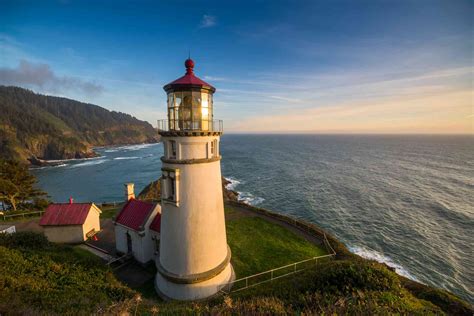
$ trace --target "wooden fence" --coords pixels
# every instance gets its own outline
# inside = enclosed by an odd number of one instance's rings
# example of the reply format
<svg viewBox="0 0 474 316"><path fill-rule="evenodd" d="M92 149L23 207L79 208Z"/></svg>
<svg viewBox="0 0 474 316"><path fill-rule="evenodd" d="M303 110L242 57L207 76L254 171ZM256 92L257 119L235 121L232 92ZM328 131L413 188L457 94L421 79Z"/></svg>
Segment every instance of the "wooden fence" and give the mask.
<svg viewBox="0 0 474 316"><path fill-rule="evenodd" d="M28 212L11 214L4 214L0 215L0 218L2 218L4 222L5 221L17 217L22 217L22 218L34 216L40 216L45 212L43 211L32 211Z"/></svg>

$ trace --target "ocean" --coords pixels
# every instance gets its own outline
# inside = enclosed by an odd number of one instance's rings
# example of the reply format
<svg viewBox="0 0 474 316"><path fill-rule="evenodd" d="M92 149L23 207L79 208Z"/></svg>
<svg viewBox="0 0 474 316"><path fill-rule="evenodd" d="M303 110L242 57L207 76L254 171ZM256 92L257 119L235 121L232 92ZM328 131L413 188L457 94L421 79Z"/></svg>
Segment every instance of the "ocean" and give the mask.
<svg viewBox="0 0 474 316"><path fill-rule="evenodd" d="M231 181L229 188L236 190L244 202L313 222L333 234L354 252L364 257L387 263L400 274L423 283L448 289L474 304L474 136L443 136L295 135L248 135L228 134L221 138L222 174ZM146 184L160 177L162 147L160 143L95 149L103 156L94 159L65 161L57 166L38 168L33 171L38 177L40 187L48 192L53 201L66 201L71 196L77 201L115 201L123 199L123 182L134 182L137 194Z"/></svg>

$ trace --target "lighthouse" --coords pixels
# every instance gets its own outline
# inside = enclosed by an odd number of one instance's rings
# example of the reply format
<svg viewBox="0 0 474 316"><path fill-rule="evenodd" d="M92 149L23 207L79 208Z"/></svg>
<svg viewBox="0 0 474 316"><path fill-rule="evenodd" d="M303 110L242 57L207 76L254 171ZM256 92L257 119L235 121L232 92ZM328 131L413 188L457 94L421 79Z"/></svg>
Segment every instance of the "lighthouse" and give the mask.
<svg viewBox="0 0 474 316"><path fill-rule="evenodd" d="M159 295L166 299L191 300L206 298L215 294L235 278L231 262L231 251L227 244L221 179L220 154L220 136L223 132L223 122L213 118L213 95L216 89L194 75L194 61L188 58L185 62L186 72L184 76L164 86L167 96L167 120L159 120L158 126L164 147L164 154L162 158L161 196L162 200L161 217L161 230L159 254L156 259L157 273L155 281L155 287Z"/></svg>

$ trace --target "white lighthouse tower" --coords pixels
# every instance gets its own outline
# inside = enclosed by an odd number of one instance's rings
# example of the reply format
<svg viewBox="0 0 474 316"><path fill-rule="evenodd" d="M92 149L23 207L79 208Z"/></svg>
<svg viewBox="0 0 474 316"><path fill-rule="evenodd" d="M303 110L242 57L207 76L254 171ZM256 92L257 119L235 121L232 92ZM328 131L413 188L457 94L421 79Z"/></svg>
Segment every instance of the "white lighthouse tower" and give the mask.
<svg viewBox="0 0 474 316"><path fill-rule="evenodd" d="M162 195L160 250L156 262L158 272L156 278L156 290L164 299L191 300L206 298L216 293L234 277L233 269L230 263L231 251L227 244L222 190L219 145L220 136L223 131L222 121L213 120L213 94L216 89L193 74L194 62L190 59L185 61L186 75L164 86L167 96L168 120L159 121L159 130L164 146L164 155L162 159Z"/></svg>

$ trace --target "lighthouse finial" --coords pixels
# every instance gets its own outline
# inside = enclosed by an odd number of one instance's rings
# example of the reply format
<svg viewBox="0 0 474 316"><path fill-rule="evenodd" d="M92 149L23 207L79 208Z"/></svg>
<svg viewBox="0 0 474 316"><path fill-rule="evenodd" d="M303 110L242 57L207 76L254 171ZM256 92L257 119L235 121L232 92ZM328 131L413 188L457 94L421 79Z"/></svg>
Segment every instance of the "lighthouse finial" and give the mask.
<svg viewBox="0 0 474 316"><path fill-rule="evenodd" d="M194 62L192 59L188 58L185 62L186 72L186 74L191 74L191 75L193 74Z"/></svg>

